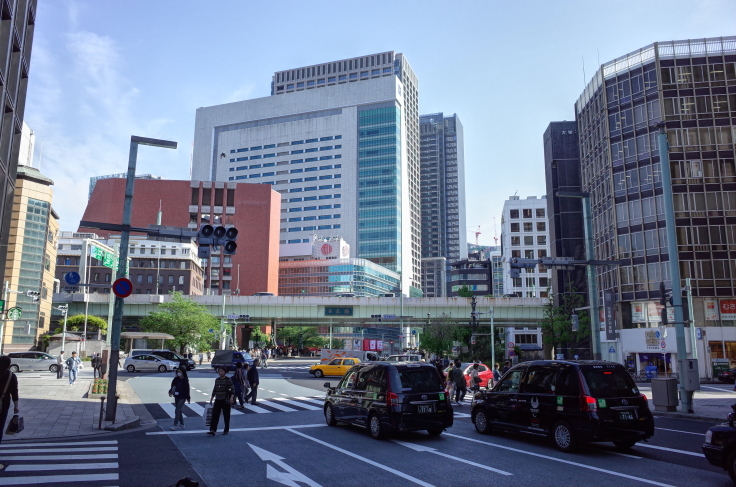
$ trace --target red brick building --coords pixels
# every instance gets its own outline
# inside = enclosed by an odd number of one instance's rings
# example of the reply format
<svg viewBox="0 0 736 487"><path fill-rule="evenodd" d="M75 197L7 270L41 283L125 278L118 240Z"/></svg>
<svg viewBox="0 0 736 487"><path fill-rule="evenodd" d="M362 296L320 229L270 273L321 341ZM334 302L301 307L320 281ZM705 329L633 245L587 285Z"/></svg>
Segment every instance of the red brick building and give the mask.
<svg viewBox="0 0 736 487"><path fill-rule="evenodd" d="M230 294L251 295L257 292L278 292L278 273L281 197L270 185L223 182L181 181L136 179L131 224L140 227L156 224L158 212L162 213L161 224L196 229L203 223L236 227L239 231L237 253L231 256L223 255L221 250L214 251L205 271L205 295L208 288L212 294ZM120 224L122 220L124 193L126 179L98 180L84 213L83 220L89 221ZM114 233L80 226L78 232L91 232L104 236Z"/></svg>

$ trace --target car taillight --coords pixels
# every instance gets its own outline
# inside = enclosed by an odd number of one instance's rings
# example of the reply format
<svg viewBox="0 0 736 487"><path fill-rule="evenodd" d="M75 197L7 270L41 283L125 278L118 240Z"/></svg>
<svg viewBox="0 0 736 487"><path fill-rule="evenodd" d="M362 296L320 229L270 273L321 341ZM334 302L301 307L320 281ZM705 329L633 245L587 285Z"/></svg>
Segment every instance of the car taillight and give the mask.
<svg viewBox="0 0 736 487"><path fill-rule="evenodd" d="M648 403L648 399L646 395L644 394L640 394L640 395L646 405L647 401Z"/></svg>
<svg viewBox="0 0 736 487"><path fill-rule="evenodd" d="M390 406L397 406L398 404L398 396L397 394L392 392L388 392L387 395L387 404Z"/></svg>
<svg viewBox="0 0 736 487"><path fill-rule="evenodd" d="M581 406L582 411L593 412L597 411L597 402L595 398L588 396L584 395L580 396Z"/></svg>

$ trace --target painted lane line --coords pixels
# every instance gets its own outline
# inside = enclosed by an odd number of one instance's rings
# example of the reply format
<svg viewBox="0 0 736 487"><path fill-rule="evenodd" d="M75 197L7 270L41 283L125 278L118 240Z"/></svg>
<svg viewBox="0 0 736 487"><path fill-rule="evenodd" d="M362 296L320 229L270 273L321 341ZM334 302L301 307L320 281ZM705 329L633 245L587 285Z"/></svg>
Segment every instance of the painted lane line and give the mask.
<svg viewBox="0 0 736 487"><path fill-rule="evenodd" d="M30 449L24 449L20 450L10 451L3 452L3 454L10 455L21 455L27 453L55 453L61 451L57 448L34 448ZM65 449L63 450L69 453L103 451L117 451L119 447L89 447L81 448Z"/></svg>
<svg viewBox="0 0 736 487"><path fill-rule="evenodd" d="M471 416L471 414L465 413L454 412L454 417L459 418L470 418Z"/></svg>
<svg viewBox="0 0 736 487"><path fill-rule="evenodd" d="M331 449L338 451L341 453L389 472L415 483L423 487L434 487L433 485L411 476L405 473L348 451L336 446L318 439L314 438L295 430L291 427L287 427L286 430Z"/></svg>
<svg viewBox="0 0 736 487"><path fill-rule="evenodd" d="M637 443L637 446L647 448L676 453L702 458L704 457L704 453L699 453L680 450L659 446L641 443Z"/></svg>
<svg viewBox="0 0 736 487"><path fill-rule="evenodd" d="M729 387L726 385L724 385L725 388L716 387L712 386L704 385L701 384L700 387L703 388L707 388L717 390L721 392L725 392L729 391Z"/></svg>
<svg viewBox="0 0 736 487"><path fill-rule="evenodd" d="M317 424L296 425L288 426L274 426L264 427L242 428L231 428L229 433L238 432L264 431L269 430L279 430L299 428L309 428L326 427L327 425L323 423ZM166 431L147 432L146 435L166 435L189 434L196 434L201 435L209 431L209 429L203 429L201 430L188 430Z"/></svg>
<svg viewBox="0 0 736 487"><path fill-rule="evenodd" d="M283 396L288 396L288 394L282 393L278 393Z"/></svg>
<svg viewBox="0 0 736 487"><path fill-rule="evenodd" d="M675 432L700 436L704 437L706 433L697 433L679 430L669 429L665 428L655 427L655 429L660 430L666 431Z"/></svg>
<svg viewBox="0 0 736 487"><path fill-rule="evenodd" d="M173 404L169 403L158 403L158 404L170 418L174 418L175 416L175 407Z"/></svg>
<svg viewBox="0 0 736 487"><path fill-rule="evenodd" d="M285 403L293 405L309 410L322 410L322 408L299 402L283 398L272 398L273 401L277 401L281 403Z"/></svg>
<svg viewBox="0 0 736 487"><path fill-rule="evenodd" d="M267 392L275 394L277 393L274 391L268 390Z"/></svg>
<svg viewBox="0 0 736 487"><path fill-rule="evenodd" d="M68 446L85 445L83 446L92 445L115 445L119 442L115 441L98 441L76 442L58 442L50 443L46 442L42 443L6 444L0 444L0 449L14 448L35 447L57 446L70 447Z"/></svg>
<svg viewBox="0 0 736 487"><path fill-rule="evenodd" d="M605 453L621 456L633 459L643 459L643 457L624 453L610 450L593 446L591 447L595 449L596 450Z"/></svg>
<svg viewBox="0 0 736 487"><path fill-rule="evenodd" d="M449 455L439 451L434 448L424 446L397 440L392 440L393 442L418 452L425 452L434 454L453 460L457 461L476 467L497 473L503 475L509 476L514 474L497 469L461 458Z"/></svg>
<svg viewBox="0 0 736 487"><path fill-rule="evenodd" d="M262 400L257 402L261 403L266 406L275 408L276 409L287 412L291 412L298 411L295 409L275 402L264 400Z"/></svg>
<svg viewBox="0 0 736 487"><path fill-rule="evenodd" d="M115 469L119 468L119 463L76 463L74 464L41 464L15 465L10 465L6 467L5 471L37 471L60 470L80 470L103 469Z"/></svg>
<svg viewBox="0 0 736 487"><path fill-rule="evenodd" d="M294 399L296 399L300 401L308 402L322 405L323 407L324 403L324 400L320 401L321 400L311 399L307 397L294 397Z"/></svg>
<svg viewBox="0 0 736 487"><path fill-rule="evenodd" d="M463 440L477 443L528 455L574 466L604 473L661 487L675 487L670 485L638 477L581 463L532 452L479 440L465 437L445 432L444 436L454 437Z"/></svg>
<svg viewBox="0 0 736 487"><path fill-rule="evenodd" d="M111 473L109 474L92 474L70 475L32 476L34 477L6 477L0 478L0 486L17 485L34 485L54 483L73 483L109 480L119 480L118 473Z"/></svg>
<svg viewBox="0 0 736 487"><path fill-rule="evenodd" d="M207 393L202 393L203 395L208 396L210 395Z"/></svg>
<svg viewBox="0 0 736 487"><path fill-rule="evenodd" d="M84 455L68 455L39 455L19 456L5 457L0 455L0 460L9 461L43 460L85 460L108 459L118 459L118 454L100 454L96 455L92 454Z"/></svg>

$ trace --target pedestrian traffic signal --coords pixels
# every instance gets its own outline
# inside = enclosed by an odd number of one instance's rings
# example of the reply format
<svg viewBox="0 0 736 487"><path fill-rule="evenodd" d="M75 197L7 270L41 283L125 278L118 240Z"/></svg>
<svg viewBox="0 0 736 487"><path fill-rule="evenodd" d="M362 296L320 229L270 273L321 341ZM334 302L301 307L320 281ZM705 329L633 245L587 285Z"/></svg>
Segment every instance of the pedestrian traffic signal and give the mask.
<svg viewBox="0 0 736 487"><path fill-rule="evenodd" d="M215 240L214 237L215 229L212 225L206 224L202 224L197 235L198 253L198 257L202 259L209 259L211 255L211 245L213 245Z"/></svg>
<svg viewBox="0 0 736 487"><path fill-rule="evenodd" d="M666 327L668 324L667 308L665 307L663 307L661 311L661 320L662 326Z"/></svg>
<svg viewBox="0 0 736 487"><path fill-rule="evenodd" d="M667 295L665 285L663 281L661 281L659 286L660 296L660 303L662 306L666 306L667 300Z"/></svg>
<svg viewBox="0 0 736 487"><path fill-rule="evenodd" d="M30 291L30 290L26 292L26 294L27 296L32 297L32 301L33 303L37 303L40 299L40 292L36 291Z"/></svg>

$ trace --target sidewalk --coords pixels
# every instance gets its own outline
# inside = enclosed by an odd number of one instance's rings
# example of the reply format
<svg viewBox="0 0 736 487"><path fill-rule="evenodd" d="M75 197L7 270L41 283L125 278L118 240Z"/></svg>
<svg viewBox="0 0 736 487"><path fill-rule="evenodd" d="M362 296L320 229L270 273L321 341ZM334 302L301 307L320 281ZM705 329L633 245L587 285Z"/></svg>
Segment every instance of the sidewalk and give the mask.
<svg viewBox="0 0 736 487"><path fill-rule="evenodd" d="M99 429L99 421L101 400L86 398L93 379L93 371L86 363L87 367L80 371L75 384L70 386L67 374L61 379L56 379L56 374L48 372L18 372L20 414L24 419L25 428L21 433L14 435L4 435L3 440L7 441L62 437L73 437L106 433L155 422L131 387L125 381L118 381L118 393L119 397L115 423L105 421L103 416L102 429ZM12 407L8 418L12 416Z"/></svg>
<svg viewBox="0 0 736 487"><path fill-rule="evenodd" d="M733 411L730 406L736 403L736 392L733 391L733 385L720 383L706 384L701 384L700 391L695 391L693 398L693 407L694 413L685 413L681 411L681 403L677 408L677 412L668 412L656 411L652 400L651 385L638 383L637 385L642 393L646 395L649 400L649 405L652 412L655 416L668 417L697 420L712 423L718 423L726 421L727 414Z"/></svg>

